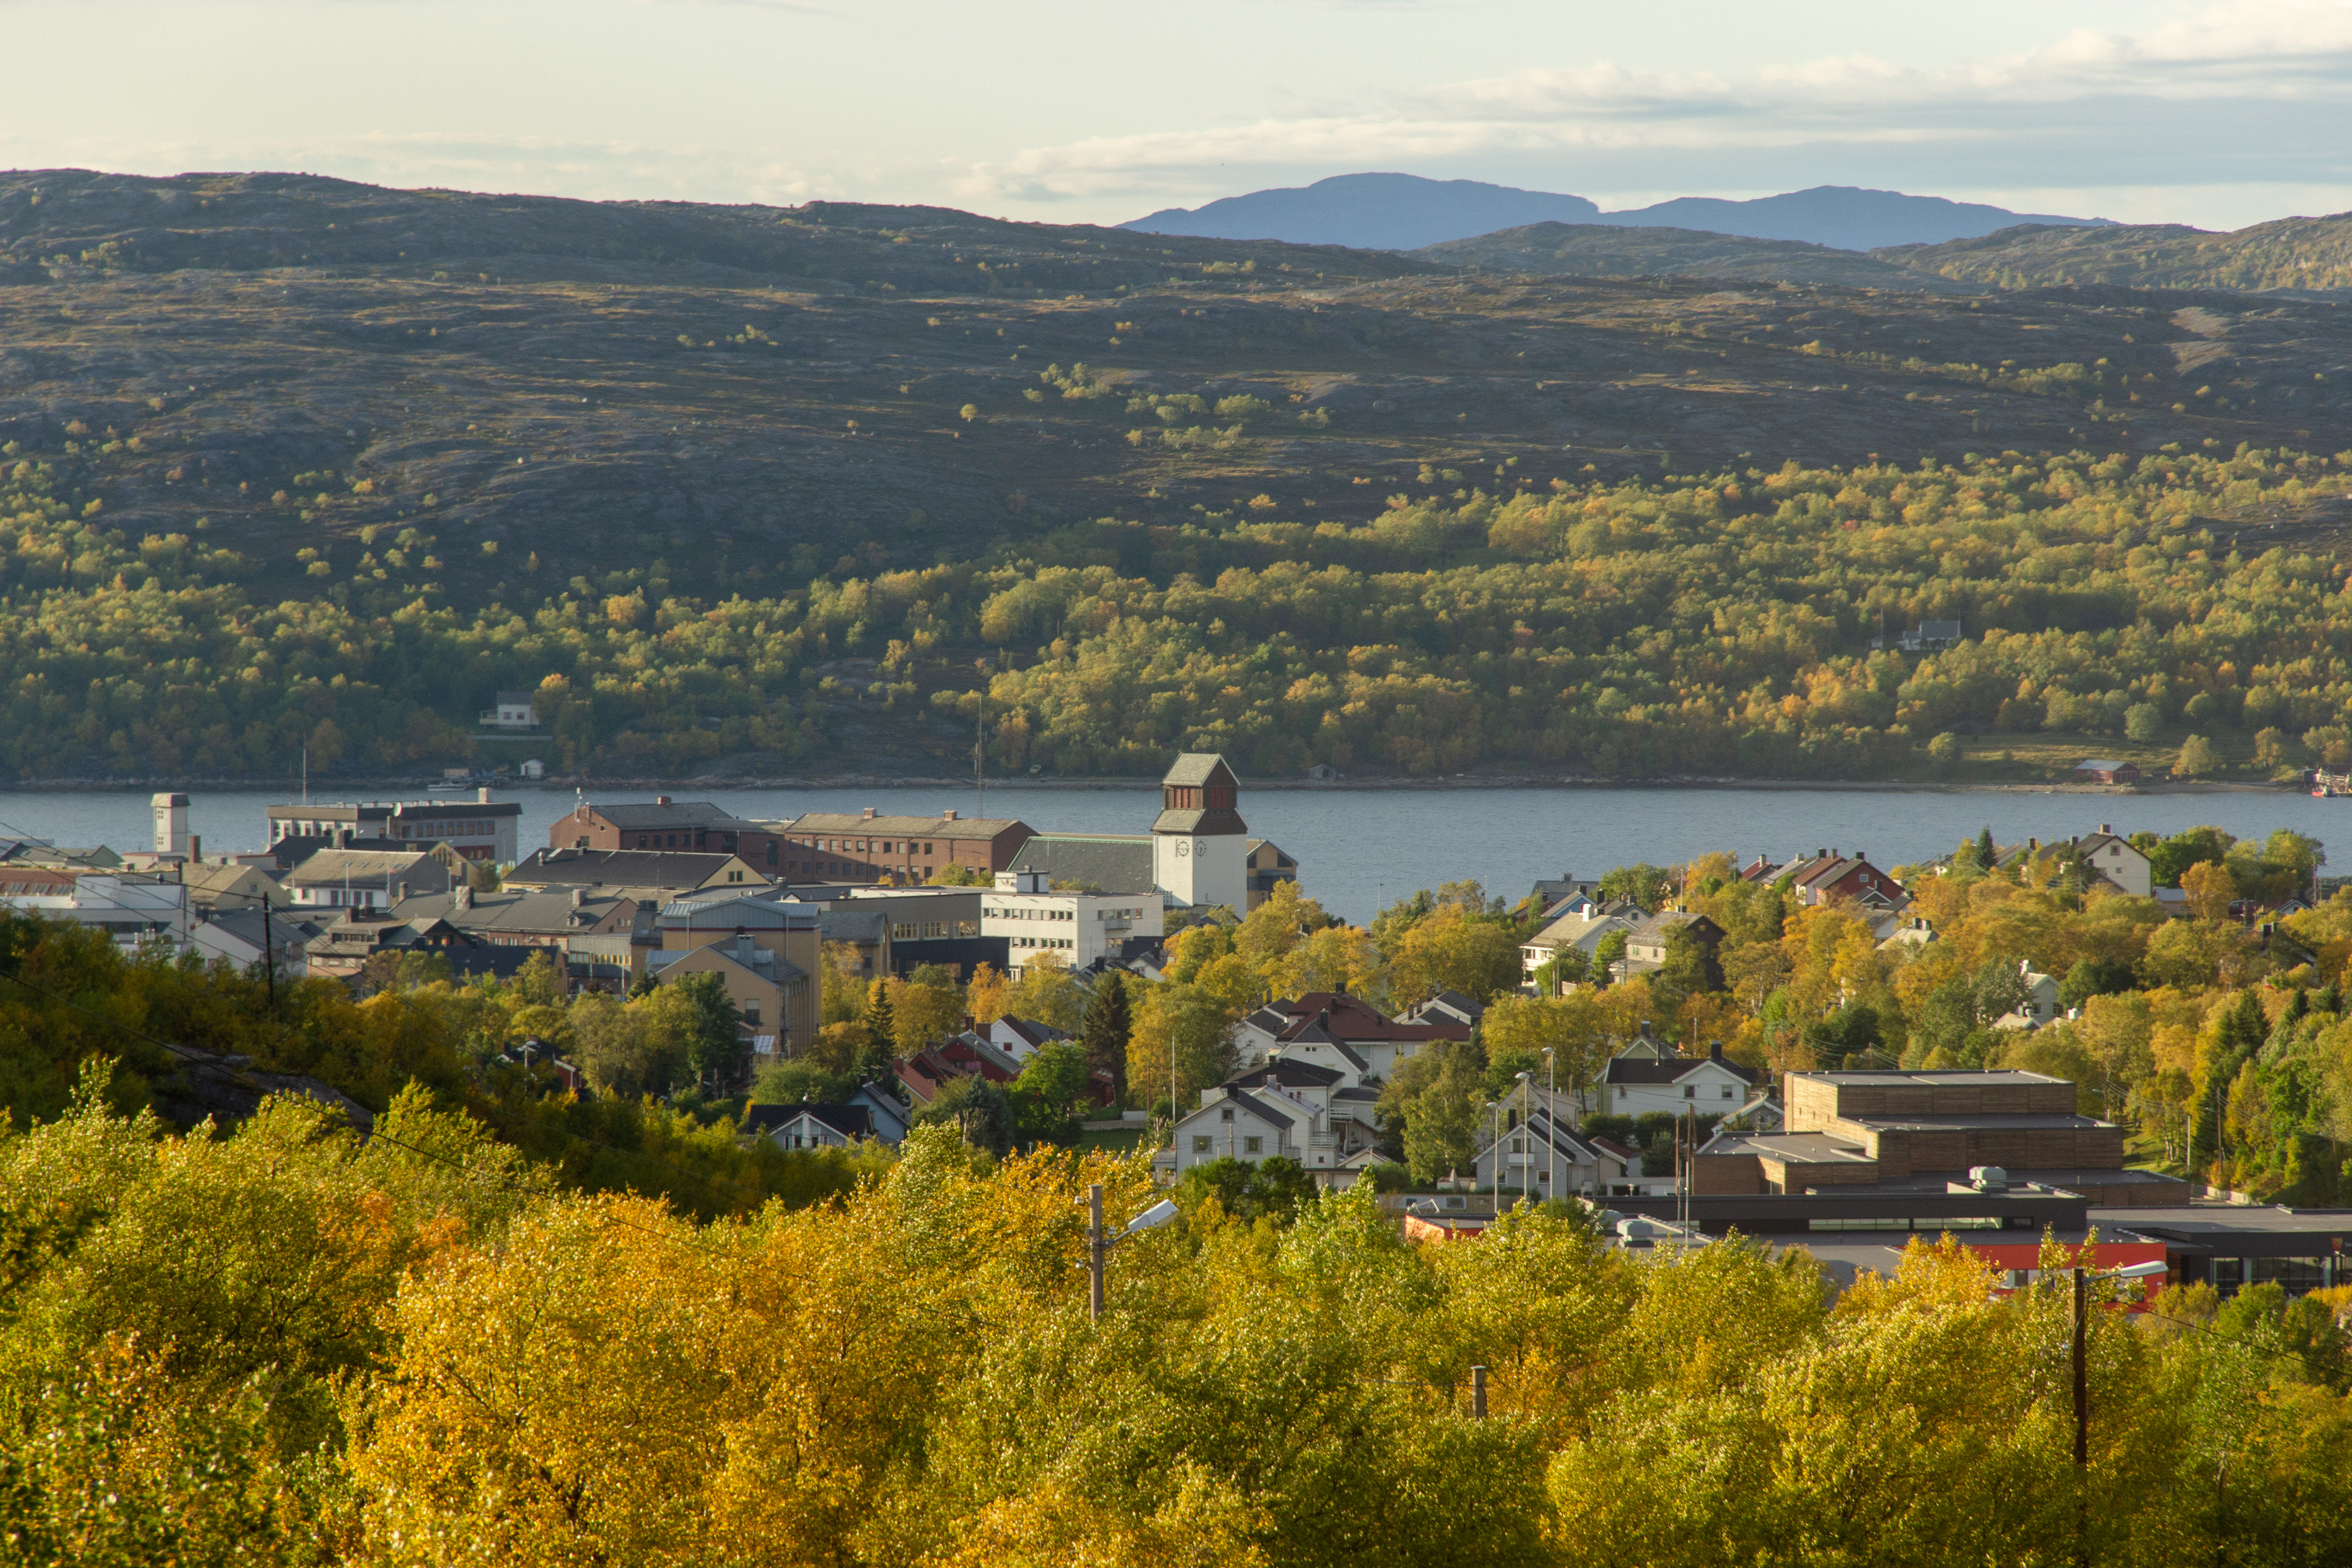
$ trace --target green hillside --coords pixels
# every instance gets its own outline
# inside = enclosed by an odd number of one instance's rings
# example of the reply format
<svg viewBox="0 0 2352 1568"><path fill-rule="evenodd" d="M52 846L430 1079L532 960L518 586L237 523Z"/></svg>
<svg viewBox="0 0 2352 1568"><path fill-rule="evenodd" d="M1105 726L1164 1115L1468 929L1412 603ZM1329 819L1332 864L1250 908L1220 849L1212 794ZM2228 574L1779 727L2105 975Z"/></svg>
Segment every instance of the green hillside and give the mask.
<svg viewBox="0 0 2352 1568"><path fill-rule="evenodd" d="M2352 289L2352 214L2288 218L2221 234L2174 225L2125 226L2081 228L2015 227L1985 237L1937 245L1886 247L1871 253L1877 259L1958 282L2006 289L2103 285L2151 289L2333 291Z"/></svg>

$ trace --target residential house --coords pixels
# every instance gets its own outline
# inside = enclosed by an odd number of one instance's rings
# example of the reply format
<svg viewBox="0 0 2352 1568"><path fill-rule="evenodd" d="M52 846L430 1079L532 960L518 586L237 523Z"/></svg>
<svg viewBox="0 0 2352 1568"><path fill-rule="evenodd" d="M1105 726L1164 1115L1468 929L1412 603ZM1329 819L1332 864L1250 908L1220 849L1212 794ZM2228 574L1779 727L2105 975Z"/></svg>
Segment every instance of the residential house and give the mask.
<svg viewBox="0 0 2352 1568"><path fill-rule="evenodd" d="M496 693L495 706L479 713L479 722L483 727L505 731L528 731L537 729L539 721L535 711L534 692L502 690Z"/></svg>
<svg viewBox="0 0 2352 1568"><path fill-rule="evenodd" d="M2027 994L2015 1010L1994 1021L1991 1026L1996 1029L2035 1029L2055 1021L2063 1011L2059 996L2059 982L2050 975L2034 971L2028 961L2020 961L2019 969Z"/></svg>
<svg viewBox="0 0 2352 1568"><path fill-rule="evenodd" d="M1628 937L1649 915L1629 900L1615 900L1605 906L1583 902L1571 898L1567 910L1520 947L1526 984L1533 985L1538 971L1568 950L1581 953L1589 965L1601 942L1614 931Z"/></svg>
<svg viewBox="0 0 2352 1568"><path fill-rule="evenodd" d="M1321 1074L1264 1068L1202 1092L1200 1105L1177 1121L1173 1133L1175 1173L1226 1157L1254 1164L1276 1157L1291 1159L1326 1185L1344 1186L1372 1162L1371 1144L1352 1142L1349 1134L1359 1125L1351 1114L1338 1115L1316 1103L1315 1090L1328 1094L1331 1084L1309 1081Z"/></svg>
<svg viewBox="0 0 2352 1568"><path fill-rule="evenodd" d="M517 889L481 893L463 884L444 893L414 894L393 906L391 913L421 930L436 920L486 945L538 946L564 950L573 938L631 932L641 902L637 898L583 889Z"/></svg>
<svg viewBox="0 0 2352 1568"><path fill-rule="evenodd" d="M1911 901L1898 881L1868 861L1865 853L1859 850L1849 856L1832 848L1816 850L1811 857L1801 857L1778 870L1769 879L1789 879L1801 904L1810 908L1841 899L1865 907L1900 909Z"/></svg>
<svg viewBox="0 0 2352 1568"><path fill-rule="evenodd" d="M1672 942L1680 935L1695 944L1699 952L1707 991L1720 991L1724 981L1717 956L1725 931L1705 914L1675 910L1663 911L1642 922L1628 932L1624 957L1613 970L1618 980L1657 972L1664 967Z"/></svg>
<svg viewBox="0 0 2352 1568"><path fill-rule="evenodd" d="M2152 867L2148 858L2127 839L2116 834L2110 824L2101 823L2095 833L2074 841L2084 864L2124 894L2143 898L2153 896Z"/></svg>
<svg viewBox="0 0 2352 1568"><path fill-rule="evenodd" d="M1538 1204L1555 1196L1594 1196L1650 1190L1643 1179L1641 1153L1625 1149L1607 1139L1576 1132L1565 1120L1538 1107L1523 1120L1513 1111L1498 1135L1492 1118L1485 1120L1474 1164L1475 1185L1495 1192L1499 1173L1502 1196L1507 1200L1523 1194Z"/></svg>
<svg viewBox="0 0 2352 1568"><path fill-rule="evenodd" d="M1405 1024L1446 1024L1474 1028L1483 1020L1486 1005L1465 994L1452 990L1442 990L1433 996L1413 1005L1398 1016L1398 1022Z"/></svg>
<svg viewBox="0 0 2352 1568"><path fill-rule="evenodd" d="M1692 1110L1704 1117L1728 1114L1748 1100L1762 1074L1727 1058L1717 1045L1705 1057L1688 1057L1676 1052L1654 1054L1658 1043L1649 1037L1645 1036L1611 1059L1601 1077L1599 1110L1612 1114L1637 1116L1655 1111L1677 1116Z"/></svg>
<svg viewBox="0 0 2352 1568"><path fill-rule="evenodd" d="M1575 878L1565 871L1561 878L1538 879L1533 884L1530 897L1548 914L1567 900L1580 898L1599 901L1600 881Z"/></svg>
<svg viewBox="0 0 2352 1568"><path fill-rule="evenodd" d="M263 867L232 862L208 861L184 863L178 868L178 879L188 888L191 905L197 911L258 910L266 900L273 909L288 909L293 904L292 896Z"/></svg>
<svg viewBox="0 0 2352 1568"><path fill-rule="evenodd" d="M945 1085L957 1079L977 1078L1000 1085L1012 1083L1020 1074L1021 1063L997 1046L969 1030L893 1062L894 1074L906 1095L918 1108L930 1103Z"/></svg>
<svg viewBox="0 0 2352 1568"><path fill-rule="evenodd" d="M191 943L207 961L221 960L242 971L258 965L274 942L278 973L299 978L308 973L308 943L320 933L322 927L295 913L273 914L267 919L259 903L250 908L205 910L191 930Z"/></svg>
<svg viewBox="0 0 2352 1568"><path fill-rule="evenodd" d="M1006 1016L984 1026L984 1037L1003 1051L1015 1061L1024 1064L1043 1046L1052 1041L1068 1041L1073 1037L1063 1031L1038 1021Z"/></svg>
<svg viewBox="0 0 2352 1568"><path fill-rule="evenodd" d="M468 882L464 862L448 846L437 845L429 849L373 850L332 848L313 853L280 879L294 908L390 910L407 897L445 894Z"/></svg>
<svg viewBox="0 0 2352 1568"><path fill-rule="evenodd" d="M0 859L0 901L40 898L69 899L81 871L78 868L68 868Z"/></svg>
<svg viewBox="0 0 2352 1568"><path fill-rule="evenodd" d="M743 1125L749 1132L765 1137L788 1151L845 1147L877 1136L870 1102L829 1103L804 1102L795 1105L753 1105L747 1108Z"/></svg>
<svg viewBox="0 0 2352 1568"><path fill-rule="evenodd" d="M1244 1068L1275 1053L1276 1047L1304 1037L1310 1043L1327 1040L1345 1048L1362 1066L1355 1068L1369 1082L1385 1082L1401 1061L1408 1060L1433 1040L1468 1040L1472 1026L1442 1016L1411 1023L1391 1019L1363 1001L1345 994L1310 993L1297 998L1271 1003L1249 1016L1235 1031L1237 1051Z"/></svg>
<svg viewBox="0 0 2352 1568"><path fill-rule="evenodd" d="M2107 784L2128 784L2137 783L2142 777L2141 771L2131 762L2113 759L2086 759L2077 763L2073 771L2078 781Z"/></svg>
<svg viewBox="0 0 2352 1568"><path fill-rule="evenodd" d="M1937 934L1924 918L1914 916L1894 916L1895 926L1876 942L1880 951L1915 952L1939 940Z"/></svg>
<svg viewBox="0 0 2352 1568"><path fill-rule="evenodd" d="M1956 619L1924 619L1909 630L1900 634L1895 639L1895 647L1907 652L1934 652L1949 648L1961 639L1962 621ZM1885 649L1887 640L1883 635L1873 638L1871 645L1874 650Z"/></svg>

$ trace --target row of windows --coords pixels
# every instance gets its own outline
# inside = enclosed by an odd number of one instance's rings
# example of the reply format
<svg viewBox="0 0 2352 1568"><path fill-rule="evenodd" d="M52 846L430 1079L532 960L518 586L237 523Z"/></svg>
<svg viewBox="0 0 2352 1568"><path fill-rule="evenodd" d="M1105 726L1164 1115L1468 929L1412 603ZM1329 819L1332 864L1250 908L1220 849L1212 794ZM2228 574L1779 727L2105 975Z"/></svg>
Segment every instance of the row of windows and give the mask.
<svg viewBox="0 0 2352 1568"><path fill-rule="evenodd" d="M809 847L832 853L879 853L888 855L912 855L918 852L916 841L828 839L809 841L790 840L797 847ZM933 842L922 842L919 846L919 854L928 857L935 854Z"/></svg>
<svg viewBox="0 0 2352 1568"><path fill-rule="evenodd" d="M1068 909L1005 907L987 909L983 911L988 918L996 919L1038 921L1075 921L1076 910Z"/></svg>
<svg viewBox="0 0 2352 1568"><path fill-rule="evenodd" d="M1213 1154L1213 1140L1211 1136L1196 1135L1192 1139L1192 1152L1197 1154ZM1259 1136L1246 1136L1242 1139L1242 1152L1252 1155L1261 1154L1263 1151L1263 1138Z"/></svg>
<svg viewBox="0 0 2352 1568"><path fill-rule="evenodd" d="M444 822L399 823L394 825L394 836L401 838L419 837L427 838L460 838L495 836L495 825L489 822L459 820Z"/></svg>
<svg viewBox="0 0 2352 1568"><path fill-rule="evenodd" d="M1725 1100L1735 1100L1737 1091L1733 1087L1727 1085L1720 1088L1719 1098ZM1682 1089L1682 1098L1687 1100L1697 1099L1696 1085L1685 1085ZM1621 1084L1616 1090L1616 1100L1622 1103L1629 1098L1629 1088Z"/></svg>
<svg viewBox="0 0 2352 1568"><path fill-rule="evenodd" d="M1017 937L1010 939L1010 946L1016 948L1033 949L1037 948L1069 949L1074 947L1074 942L1068 939Z"/></svg>
<svg viewBox="0 0 2352 1568"><path fill-rule="evenodd" d="M976 921L963 921L894 922L891 927L892 940L902 942L979 936L980 931Z"/></svg>

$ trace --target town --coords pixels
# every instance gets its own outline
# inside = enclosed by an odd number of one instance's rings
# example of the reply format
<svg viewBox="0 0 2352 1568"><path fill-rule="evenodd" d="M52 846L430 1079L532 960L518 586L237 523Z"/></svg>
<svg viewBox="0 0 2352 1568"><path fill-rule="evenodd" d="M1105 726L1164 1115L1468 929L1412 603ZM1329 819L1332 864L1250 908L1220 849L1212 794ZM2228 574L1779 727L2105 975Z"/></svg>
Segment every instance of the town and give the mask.
<svg viewBox="0 0 2352 1568"><path fill-rule="evenodd" d="M2325 1124L2294 1125L2294 1096L2316 1093L2291 1045L2338 1016L2352 904L2321 900L2320 847L2288 833L2252 846L2202 829L2167 842L2113 827L2003 846L1986 835L1932 865L1882 868L1861 848L1747 857L1700 848L1683 864L1538 879L1517 903L1454 884L1385 910L1369 931L1335 923L1304 893L1298 863L1246 827L1238 778L1221 756L1186 753L1164 775L1159 815L1130 835L1056 835L1015 819L837 814L747 821L691 799L580 803L526 851L516 802L471 797L271 805L264 850L208 856L189 831L186 795L155 795L153 844L131 851L14 840L0 859L0 900L25 914L103 931L126 955L398 999L434 991L507 999L476 1053L533 1096L593 1100L652 1096L781 1152L895 1150L916 1126L946 1121L975 1148L1072 1147L1147 1154L1154 1178L1244 1207L1365 1184L1405 1237L1473 1241L1515 1203L1575 1205L1623 1247L1687 1247L1732 1235L1808 1252L1838 1281L1893 1273L1914 1236L1944 1236L2020 1277L2050 1241L2093 1267L2160 1263L2171 1286L2304 1294L2348 1287L2332 1152L2309 1168Z"/></svg>

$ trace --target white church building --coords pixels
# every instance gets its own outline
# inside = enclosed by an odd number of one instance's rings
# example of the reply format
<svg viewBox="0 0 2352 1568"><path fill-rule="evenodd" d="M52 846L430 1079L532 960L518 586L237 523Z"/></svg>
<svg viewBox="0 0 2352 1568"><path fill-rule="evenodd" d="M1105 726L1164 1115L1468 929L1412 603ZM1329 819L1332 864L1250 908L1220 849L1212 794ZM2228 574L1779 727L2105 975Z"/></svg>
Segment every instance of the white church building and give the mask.
<svg viewBox="0 0 2352 1568"><path fill-rule="evenodd" d="M1222 907L1240 918L1265 896L1267 879L1253 868L1285 858L1264 839L1252 837L1238 808L1238 779L1221 754L1187 752L1178 757L1162 780L1160 808L1147 834L1040 834L1029 839L1015 854L1007 872L1037 876L1043 887L1076 888L1108 896L1157 896L1162 909L1172 916Z"/></svg>

